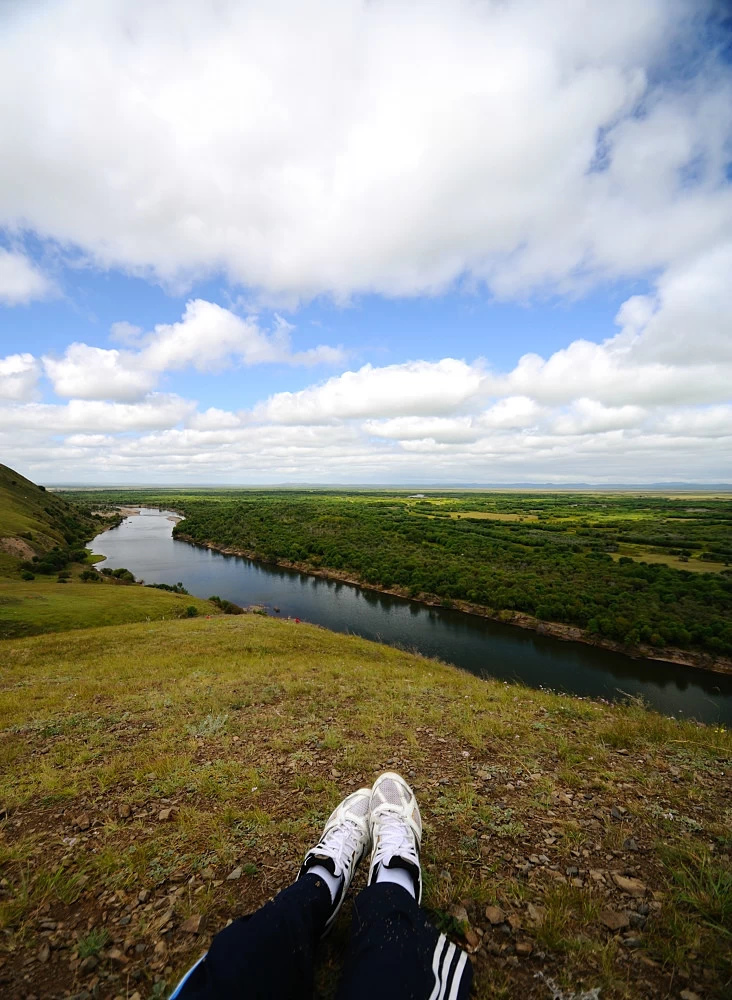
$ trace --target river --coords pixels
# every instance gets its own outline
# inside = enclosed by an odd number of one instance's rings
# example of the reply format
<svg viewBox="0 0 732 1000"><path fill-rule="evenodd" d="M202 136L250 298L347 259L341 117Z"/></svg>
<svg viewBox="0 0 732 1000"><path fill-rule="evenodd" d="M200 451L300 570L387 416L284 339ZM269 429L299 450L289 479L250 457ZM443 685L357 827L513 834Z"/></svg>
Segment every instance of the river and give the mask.
<svg viewBox="0 0 732 1000"><path fill-rule="evenodd" d="M203 549L171 538L175 514L150 508L141 508L139 515L128 516L122 524L97 536L90 545L94 553L106 556L105 567L124 567L148 583L183 583L190 593L204 599L214 594L240 605L263 605L275 616L299 618L341 633L352 633L447 661L480 676L491 677L586 696L616 700L626 695L640 695L652 706L665 714L681 715L709 723L732 725L732 678L682 666L632 658L581 643L567 642L463 613L431 607L354 586Z"/></svg>

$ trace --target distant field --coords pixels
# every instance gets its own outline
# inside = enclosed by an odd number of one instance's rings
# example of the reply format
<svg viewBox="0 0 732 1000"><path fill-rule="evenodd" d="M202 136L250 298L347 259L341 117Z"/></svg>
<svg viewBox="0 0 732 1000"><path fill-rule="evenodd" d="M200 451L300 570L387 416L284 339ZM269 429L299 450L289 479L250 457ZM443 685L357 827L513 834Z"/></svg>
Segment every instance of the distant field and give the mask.
<svg viewBox="0 0 732 1000"><path fill-rule="evenodd" d="M640 562L667 566L678 570L696 573L720 573L726 568L723 563L702 561L698 558L689 558L684 562L680 557L660 554L648 551L637 551L632 553L620 551L616 553L611 553L611 557L616 561L625 556Z"/></svg>
<svg viewBox="0 0 732 1000"><path fill-rule="evenodd" d="M538 520L538 516L531 514L518 514L474 511L467 511L459 513L451 513L449 516L455 519L470 518L491 520L504 521L534 521Z"/></svg>

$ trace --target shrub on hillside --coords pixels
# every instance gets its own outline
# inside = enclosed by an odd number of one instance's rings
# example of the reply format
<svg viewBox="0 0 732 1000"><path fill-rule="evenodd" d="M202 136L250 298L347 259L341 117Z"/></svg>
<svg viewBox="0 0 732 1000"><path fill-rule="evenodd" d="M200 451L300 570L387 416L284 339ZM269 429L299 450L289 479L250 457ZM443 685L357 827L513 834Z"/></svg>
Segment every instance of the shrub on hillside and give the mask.
<svg viewBox="0 0 732 1000"><path fill-rule="evenodd" d="M225 599L220 598L218 595L214 595L208 598L213 603L226 614L238 615L244 613L243 608Z"/></svg>

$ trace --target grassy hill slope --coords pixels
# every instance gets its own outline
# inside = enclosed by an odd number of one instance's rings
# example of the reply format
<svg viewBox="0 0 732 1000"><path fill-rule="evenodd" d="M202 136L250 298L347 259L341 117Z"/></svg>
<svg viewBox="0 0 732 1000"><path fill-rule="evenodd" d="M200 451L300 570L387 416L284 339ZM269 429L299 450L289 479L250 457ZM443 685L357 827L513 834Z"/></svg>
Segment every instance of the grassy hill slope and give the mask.
<svg viewBox="0 0 732 1000"><path fill-rule="evenodd" d="M89 991L103 997L161 997L229 917L256 907L292 878L335 802L388 767L403 771L415 785L424 817L425 902L444 929L475 949L477 996L539 998L599 988L605 998L676 996L684 989L719 998L729 989L732 906L730 761L732 734L651 714L638 706L610 706L482 680L405 652L301 624L244 616L89 629L4 642L0 690L0 918L6 951L0 970L3 997L54 997ZM348 907L324 947L320 994L330 997L348 929Z"/></svg>
<svg viewBox="0 0 732 1000"><path fill-rule="evenodd" d="M50 493L6 466L0 464L0 576L15 572L20 562L48 551L55 546L62 547L81 544L99 530L101 522L92 516L84 506L70 503L58 495Z"/></svg>
<svg viewBox="0 0 732 1000"><path fill-rule="evenodd" d="M181 618L190 615L189 608L195 608L195 614L219 614L218 609L210 602L193 597L151 588L117 585L107 581L102 584L91 585L87 583L71 582L61 586L43 579L26 582L0 579L0 639L15 638L49 632L60 632L69 630L170 618Z"/></svg>
<svg viewBox="0 0 732 1000"><path fill-rule="evenodd" d="M94 584L81 582L80 576L92 560L84 554L84 543L113 521L92 516L83 504L69 502L57 495L49 493L6 466L0 464L0 640L42 633L143 621L185 617L193 607L196 614L219 614L219 609L207 601L158 589L124 585L116 579L95 580ZM61 563L69 580L60 585L55 574L38 573L34 580L19 580L19 568L36 555L42 556L55 548L65 551L72 549L75 562Z"/></svg>

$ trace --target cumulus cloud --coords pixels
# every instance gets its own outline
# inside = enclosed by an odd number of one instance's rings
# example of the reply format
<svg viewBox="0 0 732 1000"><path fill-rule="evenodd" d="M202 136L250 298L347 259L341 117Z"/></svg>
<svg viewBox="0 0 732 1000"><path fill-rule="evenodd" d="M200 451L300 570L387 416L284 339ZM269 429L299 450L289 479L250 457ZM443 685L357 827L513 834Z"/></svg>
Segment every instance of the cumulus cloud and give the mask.
<svg viewBox="0 0 732 1000"><path fill-rule="evenodd" d="M10 406L0 407L0 427L7 431L20 431L39 432L47 437L77 432L112 433L144 432L174 425L192 413L196 404L174 395L151 394L146 400L132 404L113 402L74 399L63 405L32 403L21 406Z"/></svg>
<svg viewBox="0 0 732 1000"><path fill-rule="evenodd" d="M31 399L35 393L39 374L39 367L35 358L29 353L22 353L0 358L0 399L19 401L23 401Z"/></svg>
<svg viewBox="0 0 732 1000"><path fill-rule="evenodd" d="M706 32L712 3L698 0L619 0L591 5L581 0L515 0L509 3L337 0L162 0L154 5L124 0L60 0L45 5L11 5L0 34L0 87L23 98L4 105L0 124L3 134L14 136L0 163L0 225L22 227L80 249L101 267L117 266L175 284L218 271L269 296L306 297L327 293L342 298L361 292L408 295L440 290L459 279L485 281L499 295L517 295L547 285L577 289L596 279L666 267L720 243L732 220L732 196L724 174L732 124L732 84L729 66L715 60ZM681 50L693 71L680 78L672 61Z"/></svg>
<svg viewBox="0 0 732 1000"><path fill-rule="evenodd" d="M232 364L253 365L267 363L310 366L335 363L344 359L341 349L323 345L303 351L291 351L291 332L294 328L279 316L275 317L275 327L271 333L261 330L256 317L242 318L220 305L201 299L188 301L182 320L172 324L158 324L150 334L143 336L140 329L124 322L113 324L112 335L134 345L135 349L104 349L77 342L70 345L61 358L43 357L44 370L58 396L85 399L111 399L122 401L141 399L154 388L163 373L188 368L203 372L217 372Z"/></svg>
<svg viewBox="0 0 732 1000"><path fill-rule="evenodd" d="M108 350L90 346L83 343L73 343L67 348L63 357L58 359L48 356L43 358L44 372L50 380L57 395L82 399L98 399L137 400L153 389L159 375L157 371L145 370L135 355L115 349Z"/></svg>
<svg viewBox="0 0 732 1000"><path fill-rule="evenodd" d="M470 365L460 360L447 358L435 363L419 361L376 368L369 364L354 372L348 371L321 384L295 393L285 392L276 394L256 410L257 419L286 423L321 423L337 418L345 418L410 415L429 416L452 412L479 393L483 371L479 364Z"/></svg>
<svg viewBox="0 0 732 1000"><path fill-rule="evenodd" d="M35 266L24 254L0 248L0 304L11 306L28 303L34 300L43 299L55 293L55 284Z"/></svg>

